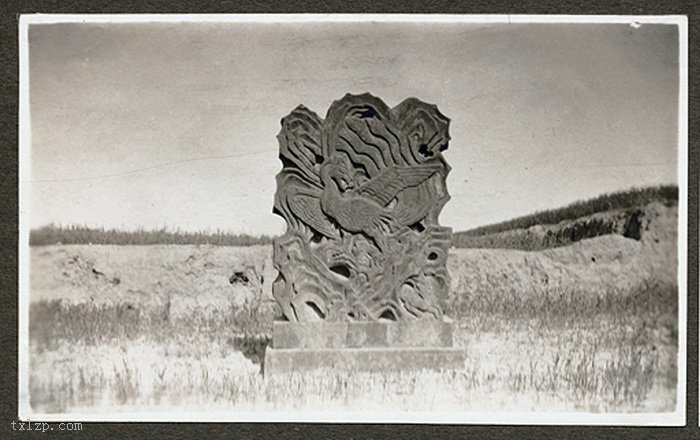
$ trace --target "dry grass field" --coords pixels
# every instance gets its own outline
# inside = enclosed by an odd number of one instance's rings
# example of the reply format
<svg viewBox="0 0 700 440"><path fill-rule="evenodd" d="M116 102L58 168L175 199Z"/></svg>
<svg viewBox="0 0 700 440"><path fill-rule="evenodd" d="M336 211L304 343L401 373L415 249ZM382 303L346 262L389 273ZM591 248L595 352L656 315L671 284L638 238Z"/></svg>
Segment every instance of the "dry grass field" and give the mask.
<svg viewBox="0 0 700 440"><path fill-rule="evenodd" d="M533 252L502 249L452 249L447 263L453 281L447 312L456 322L455 343L465 350L467 360L462 371L344 375L331 371L266 378L261 375L260 357L269 340L271 321L278 312L269 292L275 273L271 266L269 246L233 247L202 245L166 245L138 246L82 245L31 246L30 251L30 403L35 412L112 413L122 411L230 411L310 409L322 410L474 410L614 412L651 412L674 411L676 403L678 326L675 207L656 204L647 208L647 228L639 241L613 234L583 240L568 246Z"/></svg>

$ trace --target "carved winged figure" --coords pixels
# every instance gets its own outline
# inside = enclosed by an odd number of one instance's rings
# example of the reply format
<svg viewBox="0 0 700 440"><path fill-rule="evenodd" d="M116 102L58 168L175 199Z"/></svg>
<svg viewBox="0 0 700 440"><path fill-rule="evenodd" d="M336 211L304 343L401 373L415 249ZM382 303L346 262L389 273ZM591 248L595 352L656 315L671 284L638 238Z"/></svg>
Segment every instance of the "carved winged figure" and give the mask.
<svg viewBox="0 0 700 440"><path fill-rule="evenodd" d="M394 232L398 226L405 226L387 205L403 190L421 184L442 168L440 164L428 164L405 167L392 166L384 169L378 176L357 188L350 184L347 177L350 173L347 160L340 156L335 156L324 163L321 169L321 178L324 185L320 206L323 212L335 220L344 230L355 233L364 233L373 239L379 248L384 251L384 235ZM341 192L341 187L348 188L345 192ZM415 206L419 211L422 207ZM430 199L423 202L430 203Z"/></svg>
<svg viewBox="0 0 700 440"><path fill-rule="evenodd" d="M323 319L345 319L349 316L363 316L376 320L386 311L397 317L439 316L439 298L445 295L449 284L445 264L451 230L438 225L438 215L449 197L445 181L450 169L441 154L447 147L449 120L433 106L411 97L390 110L380 99L368 94L348 95L332 104L325 119L301 105L283 119L279 138L282 169L277 177L274 211L285 219L288 227L286 235L276 240L274 262L280 274L272 290L288 319L294 320L320 313ZM297 313L307 305L312 314Z"/></svg>

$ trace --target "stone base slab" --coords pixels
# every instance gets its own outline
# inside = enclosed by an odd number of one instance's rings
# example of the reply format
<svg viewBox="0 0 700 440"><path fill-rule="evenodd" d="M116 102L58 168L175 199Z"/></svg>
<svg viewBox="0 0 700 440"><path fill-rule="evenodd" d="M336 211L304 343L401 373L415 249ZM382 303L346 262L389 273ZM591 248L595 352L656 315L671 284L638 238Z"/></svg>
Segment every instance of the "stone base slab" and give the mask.
<svg viewBox="0 0 700 440"><path fill-rule="evenodd" d="M377 372L431 370L460 370L464 368L465 362L465 351L457 348L431 348L413 347L391 348L387 347L379 348L307 349L275 349L268 347L265 354L264 369L265 376L287 373L302 373L322 369L347 372Z"/></svg>
<svg viewBox="0 0 700 440"><path fill-rule="evenodd" d="M389 347L393 348L402 347L441 348L453 347L453 324L447 321L431 319L409 321L367 322L327 322L323 321L298 323L283 321L274 321L273 326L273 348L278 349L296 348L301 349L313 349Z"/></svg>

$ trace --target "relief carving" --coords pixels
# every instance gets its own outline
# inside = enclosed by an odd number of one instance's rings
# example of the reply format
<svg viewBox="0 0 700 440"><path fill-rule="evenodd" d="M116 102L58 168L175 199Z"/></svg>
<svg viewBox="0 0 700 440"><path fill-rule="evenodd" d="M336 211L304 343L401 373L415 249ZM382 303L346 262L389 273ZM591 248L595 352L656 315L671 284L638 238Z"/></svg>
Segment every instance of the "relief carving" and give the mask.
<svg viewBox="0 0 700 440"><path fill-rule="evenodd" d="M277 177L274 211L287 221L287 232L274 242L274 263L279 275L273 286L273 294L287 319L295 322L316 320L339 321L407 320L426 317L441 318L449 284L446 262L448 249L451 243L451 229L438 225L439 212L449 199L445 179L450 170L442 155L449 142L449 120L433 106L411 97L390 110L380 99L368 94L348 95L332 104L324 120L301 104L281 121L282 129L278 136L282 169Z"/></svg>

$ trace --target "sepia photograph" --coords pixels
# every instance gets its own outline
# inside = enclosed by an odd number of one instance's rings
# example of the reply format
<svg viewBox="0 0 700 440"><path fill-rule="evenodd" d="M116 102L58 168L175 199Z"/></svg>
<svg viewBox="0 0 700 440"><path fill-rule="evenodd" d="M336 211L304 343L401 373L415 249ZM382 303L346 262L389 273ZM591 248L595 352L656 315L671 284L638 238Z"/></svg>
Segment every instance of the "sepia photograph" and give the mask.
<svg viewBox="0 0 700 440"><path fill-rule="evenodd" d="M678 16L549 16L353 14L183 15L36 15L20 16L19 410L21 419L95 421L355 422L392 423L626 425L684 426L686 420L687 194L687 18Z"/></svg>

